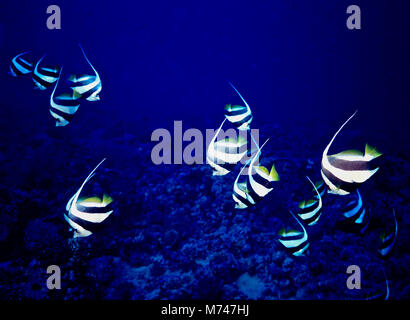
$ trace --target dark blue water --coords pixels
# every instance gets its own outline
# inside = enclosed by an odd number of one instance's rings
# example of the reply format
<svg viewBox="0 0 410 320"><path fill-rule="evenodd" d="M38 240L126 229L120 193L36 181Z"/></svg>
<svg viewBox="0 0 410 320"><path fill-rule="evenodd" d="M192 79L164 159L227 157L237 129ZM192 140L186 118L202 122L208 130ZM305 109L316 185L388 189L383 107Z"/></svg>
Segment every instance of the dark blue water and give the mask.
<svg viewBox="0 0 410 320"><path fill-rule="evenodd" d="M48 1L3 1L0 5L0 75L2 115L0 119L0 299L79 299L83 298L140 299L222 298L227 299L359 299L385 290L383 269L389 281L390 299L410 298L408 266L409 145L409 4L405 1L355 1L362 9L362 29L353 31L346 28L346 9L351 1L225 1L213 2L57 1L62 13L62 30L47 30L46 25ZM279 159L276 164L281 180L275 190L253 209L235 210L231 195L236 173L214 178L208 165L154 165L151 160L151 133L158 128L172 129L174 120L183 120L183 128L215 129L222 123L224 104L240 102L227 81L234 83L250 105L254 116L252 128L260 129L260 139L271 138L265 150L267 159ZM323 214L318 224L309 229L310 249L306 257L292 257L275 239L282 226L297 227L289 214L310 191L306 176L319 180L321 154L336 130L357 108L358 114L339 136L332 148L335 152L353 148L363 149L366 142L374 145L384 153L379 172L359 189L372 215L369 227L364 235L346 232L335 225L348 198L330 195L324 199ZM13 78L7 74L10 58L29 49L37 58L47 53L48 60L64 66L64 75L89 69L78 46L80 42L101 77L103 88L99 102L83 102L70 125L56 128L49 111L50 90L35 92L30 78ZM78 249L73 249L68 241L73 237L63 216L66 204L90 171L104 157L109 158L98 172L98 185L114 198L115 211L102 231L78 241ZM396 245L389 259L381 259L377 254L380 233L393 225L392 209L397 215L399 231ZM362 269L362 290L346 289L346 268L354 263ZM53 264L62 267L62 290L48 290L46 267Z"/></svg>

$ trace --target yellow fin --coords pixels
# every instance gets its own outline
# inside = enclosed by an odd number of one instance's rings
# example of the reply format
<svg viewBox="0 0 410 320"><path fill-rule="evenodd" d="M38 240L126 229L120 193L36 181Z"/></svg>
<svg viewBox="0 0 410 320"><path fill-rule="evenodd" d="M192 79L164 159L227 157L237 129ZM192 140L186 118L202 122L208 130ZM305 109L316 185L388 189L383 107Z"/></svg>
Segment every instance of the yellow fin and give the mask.
<svg viewBox="0 0 410 320"><path fill-rule="evenodd" d="M335 156L333 157L342 156L363 156L363 153L362 152L358 150L353 149L351 150L346 150L332 156Z"/></svg>
<svg viewBox="0 0 410 320"><path fill-rule="evenodd" d="M307 201L306 204L307 206L313 204L317 202L317 200L315 199L311 199Z"/></svg>
<svg viewBox="0 0 410 320"><path fill-rule="evenodd" d="M80 94L75 90L73 90L72 98L76 99L81 98L81 94Z"/></svg>
<svg viewBox="0 0 410 320"><path fill-rule="evenodd" d="M102 201L99 197L95 196L93 197L85 197L78 200L81 202L93 202L100 203Z"/></svg>
<svg viewBox="0 0 410 320"><path fill-rule="evenodd" d="M305 207L305 200L301 201L300 201L298 205L298 207L302 209L303 208Z"/></svg>
<svg viewBox="0 0 410 320"><path fill-rule="evenodd" d="M104 193L102 202L106 204L109 204L113 202L113 198L110 196Z"/></svg>
<svg viewBox="0 0 410 320"><path fill-rule="evenodd" d="M267 168L263 166L258 166L254 168L257 169L258 169L265 174L267 175L265 176L269 176L269 172Z"/></svg>
<svg viewBox="0 0 410 320"><path fill-rule="evenodd" d="M270 172L270 174L269 174L273 181L279 181L280 179L279 174L278 174L274 165L273 164Z"/></svg>
<svg viewBox="0 0 410 320"><path fill-rule="evenodd" d="M378 151L375 147L369 146L371 145L366 144L365 149L365 155L367 155L371 156L372 159L376 158L382 155L382 153Z"/></svg>

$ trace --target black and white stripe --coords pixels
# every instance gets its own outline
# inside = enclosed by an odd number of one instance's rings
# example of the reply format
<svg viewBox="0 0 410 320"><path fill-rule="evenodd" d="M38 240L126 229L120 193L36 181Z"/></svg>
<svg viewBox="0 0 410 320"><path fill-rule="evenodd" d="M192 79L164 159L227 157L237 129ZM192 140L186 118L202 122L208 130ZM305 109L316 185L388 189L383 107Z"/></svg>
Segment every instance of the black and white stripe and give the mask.
<svg viewBox="0 0 410 320"><path fill-rule="evenodd" d="M283 229L279 231L280 238L278 240L292 255L296 256L300 256L304 254L309 247L308 236L307 232L305 228L302 224L292 212L290 212L291 214L301 227L303 231L291 230L287 231Z"/></svg>
<svg viewBox="0 0 410 320"><path fill-rule="evenodd" d="M255 166L256 161L259 160L263 146L267 143L268 139L257 152L240 171L234 183L233 193L232 197L236 203L235 207L239 209L244 209L256 204L270 192L273 190L274 181L279 181L279 176L273 164L270 171L262 166ZM249 168L244 182L238 182L245 168Z"/></svg>
<svg viewBox="0 0 410 320"><path fill-rule="evenodd" d="M312 190L315 191L315 189L316 189L322 199L326 196L327 192L327 187L324 181L322 180L317 182L316 181L315 188ZM313 196L318 199L319 198L318 195Z"/></svg>
<svg viewBox="0 0 410 320"><path fill-rule="evenodd" d="M43 56L36 64L34 69L33 71L32 78L37 89L44 90L48 88L54 84L58 79L60 74L60 67L56 66L41 66L40 68L40 63L41 63L45 56Z"/></svg>
<svg viewBox="0 0 410 320"><path fill-rule="evenodd" d="M378 251L382 257L388 257L392 250L396 242L398 230L398 225L396 217L395 210L393 210L393 214L395 223L395 230L388 233L383 233L381 236L381 243L380 247Z"/></svg>
<svg viewBox="0 0 410 320"><path fill-rule="evenodd" d="M90 65L94 72L94 75L82 75L78 77L74 75L70 77L69 81L72 82L71 87L74 92L82 98L91 101L96 101L100 100L99 94L102 89L102 85L100 77L98 73L94 67L88 59L81 45L80 48L88 64Z"/></svg>
<svg viewBox="0 0 410 320"><path fill-rule="evenodd" d="M318 199L312 199L308 201L303 201L299 203L299 209L300 209L298 213L299 217L308 225L311 226L317 223L322 213L322 199L320 194L318 190L308 176L307 178L309 181L313 186L317 194Z"/></svg>
<svg viewBox="0 0 410 320"><path fill-rule="evenodd" d="M226 138L222 140L216 140L219 134L226 119L225 119L220 126L215 134L208 147L207 152L207 162L213 169L213 175L225 175L229 173L235 166L245 155L247 152L247 145L246 140L241 138L240 136L236 139L230 138Z"/></svg>
<svg viewBox="0 0 410 320"><path fill-rule="evenodd" d="M66 213L64 216L66 220L74 230L74 237L86 237L98 230L102 222L106 220L113 212L112 203L112 198L104 194L102 199L96 197L79 199L81 192L85 185L93 176L95 172L105 159L103 159L91 172L85 180L79 189L68 202L66 206L67 215Z"/></svg>
<svg viewBox="0 0 410 320"><path fill-rule="evenodd" d="M346 226L350 227L354 231L359 231L362 235L366 231L370 220L370 216L369 211L365 207L360 194L359 189L356 189L357 199L352 201L348 203L344 210L343 215L345 219L343 222Z"/></svg>
<svg viewBox="0 0 410 320"><path fill-rule="evenodd" d="M339 129L325 149L323 153L321 165L321 173L322 177L329 189L330 194L331 193L342 195L346 195L354 191L362 183L368 180L371 176L377 172L379 168L375 167L373 160L381 155L376 149L366 144L365 152L364 154L356 150L349 150L333 155L328 156L328 151L337 135L342 129L353 117L357 111L339 128Z"/></svg>
<svg viewBox="0 0 410 320"><path fill-rule="evenodd" d="M52 93L50 99L50 107L49 111L52 116L56 121L56 126L66 126L72 119L75 113L78 109L80 105L79 97L76 97L74 92L70 93L65 93L55 96L55 92L59 82L61 76L59 76ZM60 75L61 75L62 70L61 68Z"/></svg>
<svg viewBox="0 0 410 320"><path fill-rule="evenodd" d="M236 92L244 103L244 106L227 104L225 107L225 116L227 120L240 130L250 130L250 124L253 118L250 107L249 106L242 96L234 86L231 82L230 84Z"/></svg>
<svg viewBox="0 0 410 320"><path fill-rule="evenodd" d="M28 53L29 52L23 52L12 59L10 63L10 69L9 74L10 74L15 77L23 75L25 75L32 72L33 70L33 64L22 57Z"/></svg>

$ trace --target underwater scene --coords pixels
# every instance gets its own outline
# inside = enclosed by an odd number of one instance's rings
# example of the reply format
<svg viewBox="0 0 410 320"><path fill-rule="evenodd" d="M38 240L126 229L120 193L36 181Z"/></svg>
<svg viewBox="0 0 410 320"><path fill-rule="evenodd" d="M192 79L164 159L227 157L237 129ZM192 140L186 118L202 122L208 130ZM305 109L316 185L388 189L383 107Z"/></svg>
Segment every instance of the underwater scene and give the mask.
<svg viewBox="0 0 410 320"><path fill-rule="evenodd" d="M0 1L0 86L2 115L0 119L0 300L397 300L410 299L410 237L409 233L410 171L409 115L410 99L410 2L324 0L217 1Z"/></svg>

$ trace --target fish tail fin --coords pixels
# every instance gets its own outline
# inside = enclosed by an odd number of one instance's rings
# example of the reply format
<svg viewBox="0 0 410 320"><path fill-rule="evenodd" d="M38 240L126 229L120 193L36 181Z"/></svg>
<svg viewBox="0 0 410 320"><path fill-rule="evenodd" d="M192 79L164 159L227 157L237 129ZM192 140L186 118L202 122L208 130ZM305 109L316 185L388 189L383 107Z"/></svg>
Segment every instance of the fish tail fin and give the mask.
<svg viewBox="0 0 410 320"><path fill-rule="evenodd" d="M365 157L366 155L374 159L382 155L382 153L378 151L375 147L371 146L368 144L366 144L365 147Z"/></svg>
<svg viewBox="0 0 410 320"><path fill-rule="evenodd" d="M274 181L280 181L280 177L276 169L274 163L271 168L270 174L269 175L272 179Z"/></svg>
<svg viewBox="0 0 410 320"><path fill-rule="evenodd" d="M82 97L81 94L80 94L75 90L73 90L73 92L72 96L74 99L78 99Z"/></svg>

